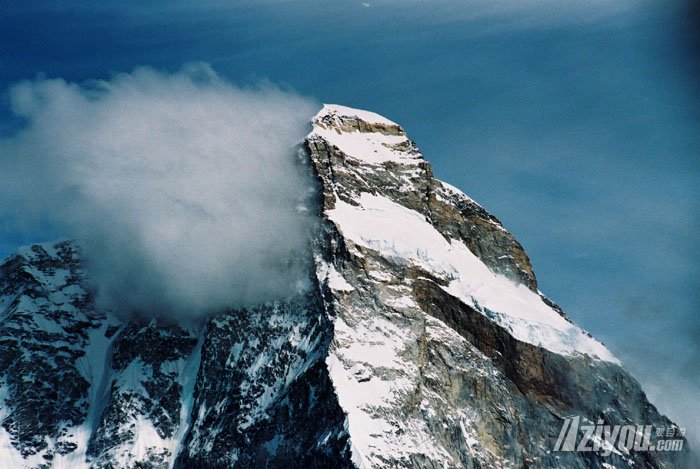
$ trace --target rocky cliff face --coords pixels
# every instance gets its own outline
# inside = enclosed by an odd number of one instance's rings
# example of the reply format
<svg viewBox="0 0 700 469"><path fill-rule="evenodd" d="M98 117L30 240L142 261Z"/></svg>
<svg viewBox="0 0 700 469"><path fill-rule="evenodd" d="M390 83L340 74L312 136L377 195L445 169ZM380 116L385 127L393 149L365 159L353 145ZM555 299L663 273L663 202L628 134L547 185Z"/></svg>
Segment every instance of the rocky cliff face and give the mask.
<svg viewBox="0 0 700 469"><path fill-rule="evenodd" d="M375 114L337 106L326 106L315 118L304 148L309 167L319 182L318 200L319 228L310 243L314 269L308 291L279 302L220 312L202 323L184 326L163 320L123 320L95 307L77 248L69 241L23 249L0 265L0 467L601 467L690 467L689 453L612 450L610 454L553 451L566 415L596 423L672 426L647 400L640 387L603 345L572 323L558 307L539 292L532 267L522 247L500 222L462 192L435 179L422 155L397 124Z"/></svg>

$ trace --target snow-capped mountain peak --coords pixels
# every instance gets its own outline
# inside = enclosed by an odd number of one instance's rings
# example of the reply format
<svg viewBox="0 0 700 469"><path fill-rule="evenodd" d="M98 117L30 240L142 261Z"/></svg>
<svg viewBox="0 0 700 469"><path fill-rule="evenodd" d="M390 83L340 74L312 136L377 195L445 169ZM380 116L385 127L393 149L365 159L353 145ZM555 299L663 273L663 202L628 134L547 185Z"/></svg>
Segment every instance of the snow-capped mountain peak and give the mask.
<svg viewBox="0 0 700 469"><path fill-rule="evenodd" d="M17 467L562 467L689 467L689 452L556 452L552 450L566 416L617 424L672 426L648 401L637 383L603 345L570 321L561 309L541 293L525 250L497 219L461 191L434 178L429 164L399 125L374 113L327 104L312 120L313 128L303 145L309 167L318 181L318 230L311 235L310 290L282 300L218 313L189 328L161 318L119 318L95 305L79 250L71 241L24 248L0 264L0 466Z"/></svg>

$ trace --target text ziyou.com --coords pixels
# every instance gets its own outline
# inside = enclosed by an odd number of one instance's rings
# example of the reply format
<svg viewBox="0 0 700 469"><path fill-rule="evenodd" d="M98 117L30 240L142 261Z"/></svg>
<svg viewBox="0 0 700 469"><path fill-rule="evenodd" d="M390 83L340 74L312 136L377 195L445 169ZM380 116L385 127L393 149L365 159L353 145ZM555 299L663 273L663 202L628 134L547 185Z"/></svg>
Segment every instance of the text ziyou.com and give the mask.
<svg viewBox="0 0 700 469"><path fill-rule="evenodd" d="M604 456L609 456L612 452L647 451L681 451L683 448L685 429L676 427L657 427L654 433L654 425L605 425L603 420L598 420L596 424L588 424L580 425L580 416L565 417L565 419L553 451L576 452L600 452ZM678 437L680 438L660 439L652 443L652 433L657 437Z"/></svg>

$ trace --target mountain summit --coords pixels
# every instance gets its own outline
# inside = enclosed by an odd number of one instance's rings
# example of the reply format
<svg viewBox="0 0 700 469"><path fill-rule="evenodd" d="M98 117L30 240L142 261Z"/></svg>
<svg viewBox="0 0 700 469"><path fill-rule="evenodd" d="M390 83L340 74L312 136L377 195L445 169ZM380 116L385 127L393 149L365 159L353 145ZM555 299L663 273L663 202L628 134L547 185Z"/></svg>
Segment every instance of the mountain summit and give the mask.
<svg viewBox="0 0 700 469"><path fill-rule="evenodd" d="M690 467L688 448L672 452L620 448L595 438L602 451L555 451L573 416L583 424L678 428L651 405L642 390L606 347L573 323L560 308L540 292L527 253L499 221L461 191L432 177L431 167L399 125L377 114L328 104L312 119L313 128L303 144L303 155L318 183L315 208L321 221L310 241L313 270L309 290L281 301L219 312L198 325L186 327L163 319L121 319L95 305L78 247L69 241L23 248L0 265L0 467L9 467L405 467L562 467Z"/></svg>

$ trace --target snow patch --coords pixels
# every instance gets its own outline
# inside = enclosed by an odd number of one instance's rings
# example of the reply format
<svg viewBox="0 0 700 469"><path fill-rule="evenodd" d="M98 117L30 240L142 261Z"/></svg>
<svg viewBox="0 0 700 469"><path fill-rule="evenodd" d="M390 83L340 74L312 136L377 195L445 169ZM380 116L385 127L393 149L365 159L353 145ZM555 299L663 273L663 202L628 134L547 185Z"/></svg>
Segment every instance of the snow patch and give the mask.
<svg viewBox="0 0 700 469"><path fill-rule="evenodd" d="M336 291L345 292L350 292L356 290L336 269L333 265L318 258L316 259L317 273L317 278L322 283L326 282L329 288Z"/></svg>

